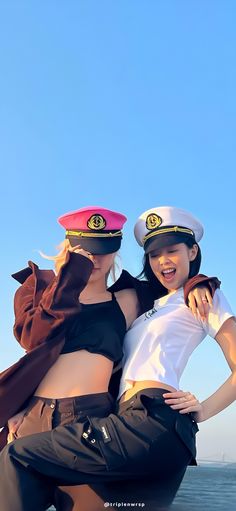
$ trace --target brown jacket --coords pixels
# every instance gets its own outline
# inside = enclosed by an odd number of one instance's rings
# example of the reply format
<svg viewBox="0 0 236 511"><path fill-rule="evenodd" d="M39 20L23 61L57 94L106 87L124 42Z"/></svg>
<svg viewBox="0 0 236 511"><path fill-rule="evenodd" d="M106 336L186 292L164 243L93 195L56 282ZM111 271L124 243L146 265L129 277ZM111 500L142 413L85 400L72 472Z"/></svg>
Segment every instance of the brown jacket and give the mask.
<svg viewBox="0 0 236 511"><path fill-rule="evenodd" d="M52 270L41 270L33 263L29 261L29 267L12 276L22 284L16 292L14 301L15 317L14 333L18 341L27 352L20 360L0 374L0 427L5 426L0 435L0 449L6 439L7 429L6 425L9 418L23 408L49 369L59 356L65 341L65 333L67 328L80 312L80 305L77 297L86 285L93 267L92 261L79 254L68 253L66 262L56 277ZM140 313L152 308L154 300L163 293L163 289L157 289L153 290L147 282L136 279L127 272L123 271L121 277L110 289L116 291L127 288L135 288L140 304ZM188 281L185 287L185 297L187 298L188 292L197 284L204 282L213 290L220 285L216 278L209 279L201 274ZM110 391L116 393L119 381L118 374L111 380Z"/></svg>

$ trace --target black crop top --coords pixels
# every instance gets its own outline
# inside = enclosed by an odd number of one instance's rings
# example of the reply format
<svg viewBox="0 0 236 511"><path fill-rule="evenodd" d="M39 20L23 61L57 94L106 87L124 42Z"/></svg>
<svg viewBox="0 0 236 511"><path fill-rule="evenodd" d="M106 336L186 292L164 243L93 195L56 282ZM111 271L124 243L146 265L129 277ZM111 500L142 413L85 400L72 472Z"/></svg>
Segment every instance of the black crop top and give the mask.
<svg viewBox="0 0 236 511"><path fill-rule="evenodd" d="M78 315L78 317L66 334L66 340L63 348L61 354L69 353L84 349L92 353L102 354L114 362L121 360L123 355L123 341L126 330L126 322L125 317L115 297L114 293L112 293L112 300L104 302L92 304L81 304L81 311Z"/></svg>

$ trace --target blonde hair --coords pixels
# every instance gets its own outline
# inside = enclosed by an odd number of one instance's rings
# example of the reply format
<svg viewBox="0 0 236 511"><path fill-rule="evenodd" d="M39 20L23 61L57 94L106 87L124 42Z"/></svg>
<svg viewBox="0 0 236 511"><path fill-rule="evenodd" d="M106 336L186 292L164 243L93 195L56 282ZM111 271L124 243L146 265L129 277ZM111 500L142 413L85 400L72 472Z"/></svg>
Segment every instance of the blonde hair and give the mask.
<svg viewBox="0 0 236 511"><path fill-rule="evenodd" d="M49 256L45 254L41 251L39 251L40 255L45 259L54 261L55 270L56 274L58 274L62 265L65 263L67 254L71 246L69 241L68 239L64 239L56 248L57 248L58 252L55 256ZM117 253L114 260L109 272L106 277L107 277L107 281L109 276L111 276L112 281L115 282L117 278L117 273L120 273L121 264L120 263L121 259L119 254Z"/></svg>
<svg viewBox="0 0 236 511"><path fill-rule="evenodd" d="M65 239L56 247L59 252L54 256L49 256L45 254L41 251L39 251L40 254L43 258L54 261L54 263L56 274L58 274L62 265L65 263L66 257L70 247L69 239Z"/></svg>
<svg viewBox="0 0 236 511"><path fill-rule="evenodd" d="M117 279L117 273L119 277L119 275L121 271L121 258L119 253L117 251L115 258L111 267L108 275L107 276L107 281L109 276L110 276L113 282L114 283Z"/></svg>

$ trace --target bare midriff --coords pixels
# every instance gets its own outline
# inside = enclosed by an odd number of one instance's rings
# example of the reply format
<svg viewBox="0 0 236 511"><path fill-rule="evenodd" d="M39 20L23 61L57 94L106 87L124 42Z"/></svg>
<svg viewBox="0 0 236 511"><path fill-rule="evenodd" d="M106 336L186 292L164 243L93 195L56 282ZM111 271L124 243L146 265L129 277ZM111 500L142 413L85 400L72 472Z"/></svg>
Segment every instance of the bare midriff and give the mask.
<svg viewBox="0 0 236 511"><path fill-rule="evenodd" d="M133 382L133 387L124 392L120 398L120 402L122 402L126 401L139 391L144 389L151 388L159 388L164 389L168 391L175 391L177 390L173 387L158 381L148 380L144 380L146 381L141 381Z"/></svg>
<svg viewBox="0 0 236 511"><path fill-rule="evenodd" d="M103 355L91 353L85 350L81 350L74 352L60 355L56 361L47 373L39 385L34 394L41 397L58 399L62 398L79 396L83 395L106 392L108 391L108 386L111 376L113 368L113 362Z"/></svg>

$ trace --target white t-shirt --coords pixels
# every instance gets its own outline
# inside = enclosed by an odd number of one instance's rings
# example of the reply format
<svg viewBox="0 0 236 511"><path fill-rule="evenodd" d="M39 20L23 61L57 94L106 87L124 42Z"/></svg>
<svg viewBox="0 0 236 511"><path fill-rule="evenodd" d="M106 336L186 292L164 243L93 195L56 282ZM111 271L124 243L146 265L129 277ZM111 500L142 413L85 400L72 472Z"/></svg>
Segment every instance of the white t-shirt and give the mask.
<svg viewBox="0 0 236 511"><path fill-rule="evenodd" d="M216 290L207 320L203 321L200 316L196 319L184 301L183 287L155 301L153 309L143 314L135 320L125 337L124 346L123 371L120 384L119 397L127 390L132 388L134 381L152 380L162 382L179 390L179 380L190 356L194 350L208 334L214 338L222 325L228 318L234 316L230 306L220 289Z"/></svg>

